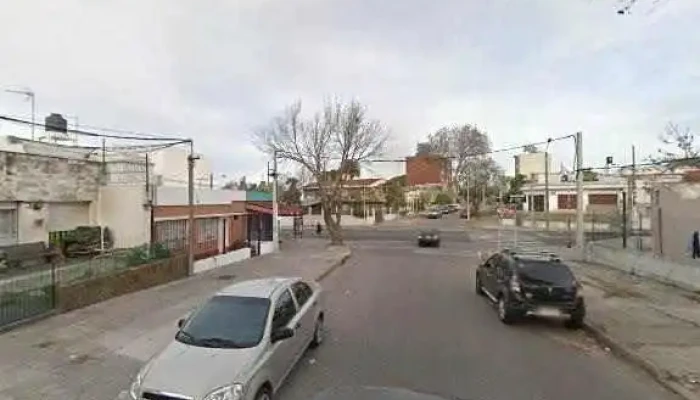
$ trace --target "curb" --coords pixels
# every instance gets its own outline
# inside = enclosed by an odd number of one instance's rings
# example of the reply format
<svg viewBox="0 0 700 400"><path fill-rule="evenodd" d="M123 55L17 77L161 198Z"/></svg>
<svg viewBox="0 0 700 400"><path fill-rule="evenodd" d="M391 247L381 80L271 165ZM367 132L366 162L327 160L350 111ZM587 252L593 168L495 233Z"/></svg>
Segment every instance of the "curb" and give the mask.
<svg viewBox="0 0 700 400"><path fill-rule="evenodd" d="M347 260L351 257L352 253L353 252L349 251L347 253L342 256L339 260L335 262L328 268L324 271L320 273L318 277L314 280L318 282L320 282L321 281L330 275L330 274L341 266L345 264Z"/></svg>
<svg viewBox="0 0 700 400"><path fill-rule="evenodd" d="M673 380L673 377L667 372L659 368L655 365L638 354L626 345L614 339L606 333L604 328L586 321L582 329L596 340L610 349L612 353L616 355L620 358L640 368L652 377L658 383L665 388L677 395L686 400L698 400L699 396Z"/></svg>

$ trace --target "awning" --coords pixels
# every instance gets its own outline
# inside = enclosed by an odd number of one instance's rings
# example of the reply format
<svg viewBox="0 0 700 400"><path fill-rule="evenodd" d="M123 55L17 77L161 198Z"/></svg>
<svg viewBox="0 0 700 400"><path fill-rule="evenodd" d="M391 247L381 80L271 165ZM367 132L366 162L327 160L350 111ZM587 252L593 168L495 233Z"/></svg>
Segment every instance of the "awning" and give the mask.
<svg viewBox="0 0 700 400"><path fill-rule="evenodd" d="M273 215L272 204L248 203L246 206L246 210L250 212L268 214ZM301 208L292 206L279 205L279 216L301 216L302 212Z"/></svg>

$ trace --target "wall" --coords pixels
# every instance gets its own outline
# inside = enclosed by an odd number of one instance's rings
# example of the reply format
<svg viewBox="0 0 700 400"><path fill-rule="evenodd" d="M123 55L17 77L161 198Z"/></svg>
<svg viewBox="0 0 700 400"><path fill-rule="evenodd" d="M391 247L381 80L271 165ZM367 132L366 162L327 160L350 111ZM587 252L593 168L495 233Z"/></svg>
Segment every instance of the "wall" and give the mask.
<svg viewBox="0 0 700 400"><path fill-rule="evenodd" d="M0 151L0 201L53 201L60 202L83 201L96 201L99 181L100 164L93 162Z"/></svg>
<svg viewBox="0 0 700 400"><path fill-rule="evenodd" d="M20 203L17 210L18 228L18 236L17 238L19 243L46 241L48 240L48 231L47 227L48 217L48 207L45 205L39 209L34 208L31 203Z"/></svg>
<svg viewBox="0 0 700 400"><path fill-rule="evenodd" d="M147 204L147 200L144 186L106 186L100 188L100 209L98 214L101 219L101 225L109 228L113 234L115 248L126 248L138 246L150 242L150 210L143 204Z"/></svg>
<svg viewBox="0 0 700 400"><path fill-rule="evenodd" d="M689 259L688 247L692 232L700 229L700 183L677 183L657 187L658 204L652 205L652 230L654 238L654 253L670 260L680 262Z"/></svg>
<svg viewBox="0 0 700 400"><path fill-rule="evenodd" d="M245 260L251 257L251 248L245 248L224 254L218 255L204 259L195 261L193 269L195 274L226 266L231 264Z"/></svg>
<svg viewBox="0 0 700 400"><path fill-rule="evenodd" d="M450 161L444 158L437 156L416 156L406 158L406 182L407 186L413 186L429 184L433 184L448 185L450 178Z"/></svg>
<svg viewBox="0 0 700 400"><path fill-rule="evenodd" d="M246 201L246 192L235 190L211 190L207 188L203 189L196 189L194 195L194 204L210 204L210 205L231 203L233 201ZM154 204L162 206L167 206L180 205L184 206L188 205L189 197L187 187L163 186L155 188Z"/></svg>
<svg viewBox="0 0 700 400"><path fill-rule="evenodd" d="M524 175L529 178L534 174L545 174L545 152L538 152L536 153L523 153L515 156L515 173ZM551 171L551 154L549 160L549 171Z"/></svg>
<svg viewBox="0 0 700 400"><path fill-rule="evenodd" d="M153 172L154 176L159 176L163 185L186 187L188 178L188 159L189 151L183 148L172 147L152 153L151 161L153 164ZM209 188L211 169L207 160L200 155L200 159L196 160L194 173L196 186L203 188Z"/></svg>

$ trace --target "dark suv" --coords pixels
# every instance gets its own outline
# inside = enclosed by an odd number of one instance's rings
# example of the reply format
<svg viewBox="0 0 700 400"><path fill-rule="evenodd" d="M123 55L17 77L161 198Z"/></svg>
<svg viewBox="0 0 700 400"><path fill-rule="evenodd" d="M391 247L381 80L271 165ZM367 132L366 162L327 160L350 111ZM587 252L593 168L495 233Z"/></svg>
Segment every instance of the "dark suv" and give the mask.
<svg viewBox="0 0 700 400"><path fill-rule="evenodd" d="M504 250L487 258L478 268L476 274L476 293L487 297L497 305L499 319L506 324L510 324L527 315L550 317L566 317L565 325L569 328L576 329L581 327L586 313L584 300L581 294L581 286L572 272L556 255L550 253Z"/></svg>

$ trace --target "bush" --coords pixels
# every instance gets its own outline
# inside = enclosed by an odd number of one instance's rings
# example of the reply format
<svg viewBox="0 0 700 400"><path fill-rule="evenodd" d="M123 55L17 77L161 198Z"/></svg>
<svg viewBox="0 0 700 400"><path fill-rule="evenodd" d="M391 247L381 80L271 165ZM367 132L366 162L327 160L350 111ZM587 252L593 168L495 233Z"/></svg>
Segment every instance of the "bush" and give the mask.
<svg viewBox="0 0 700 400"><path fill-rule="evenodd" d="M125 257L125 260L128 266L136 266L145 264L152 261L171 257L170 256L170 250L162 244L158 243L149 248L146 244L128 250Z"/></svg>

